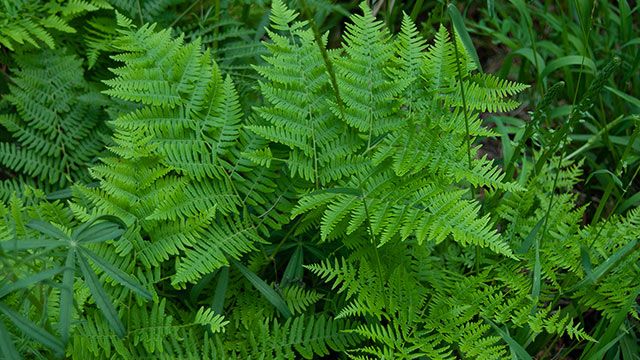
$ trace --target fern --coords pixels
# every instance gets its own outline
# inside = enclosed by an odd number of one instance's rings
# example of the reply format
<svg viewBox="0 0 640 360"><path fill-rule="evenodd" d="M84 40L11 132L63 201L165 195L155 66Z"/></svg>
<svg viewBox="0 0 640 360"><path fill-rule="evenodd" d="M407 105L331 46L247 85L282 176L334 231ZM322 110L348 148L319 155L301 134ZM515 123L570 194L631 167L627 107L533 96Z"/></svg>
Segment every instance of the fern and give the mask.
<svg viewBox="0 0 640 360"><path fill-rule="evenodd" d="M23 47L31 46L35 48L41 48L42 43L53 50L56 46L52 30L64 33L73 33L77 31L70 23L73 18L85 13L103 9L112 9L111 5L105 0L68 0L55 3L51 2L44 4L40 1L34 0L19 0L8 2L3 2L0 13L0 23L4 24L0 32L0 44L13 51Z"/></svg>
<svg viewBox="0 0 640 360"><path fill-rule="evenodd" d="M273 42L265 44L272 55L264 58L268 65L256 67L257 72L269 81L260 85L261 91L271 106L263 106L257 109L258 114L270 125L253 125L248 128L269 140L288 146L290 153L286 160L292 175L297 175L316 184L322 184L354 172L353 160L347 155L353 151L355 138L343 135L347 129L326 106L330 96L329 89L329 79L322 56L315 43L313 34L305 22L295 21L297 14L285 8L281 2L275 1L271 17L273 30L266 30Z"/></svg>
<svg viewBox="0 0 640 360"><path fill-rule="evenodd" d="M361 4L338 38L317 29L324 13L344 8L321 1L307 2L319 8L313 17L304 1L305 18L277 0L266 15L263 2L217 2L210 8L182 0L101 1L72 0L53 2L22 1L2 4L0 44L9 50L9 82L0 107L0 123L8 132L0 144L0 161L6 167L0 175L0 358L258 359L337 358L370 359L478 359L527 358L553 341L574 346L588 358L605 353L607 346L630 346L637 323L639 210L634 209L583 225L591 210L573 190L583 180L582 162L572 162L556 152L570 125L564 125L551 137L533 139L546 147L523 159L516 178L512 163L506 180L499 165L474 145L498 133L483 126L484 113L512 111L520 105L513 99L528 86L480 72L462 40L441 25L430 43L405 13L398 34L392 34L392 8L386 9L386 23L374 16L385 8ZM606 66L583 98L593 98L615 67ZM590 111L587 99L575 105L580 113ZM586 314L600 322L577 321ZM531 134L516 137L523 145Z"/></svg>
<svg viewBox="0 0 640 360"><path fill-rule="evenodd" d="M42 182L58 186L64 186L70 182L85 182L89 179L86 165L101 151L107 130L101 123L103 115L100 107L108 102L90 85L83 79L82 61L75 56L66 54L64 50L40 52L15 58L21 69L16 70L10 86L11 93L4 98L16 108L15 113L0 116L0 124L12 134L15 142L7 143L0 143L0 162L16 173L38 178ZM3 191L2 198L7 199L11 193Z"/></svg>

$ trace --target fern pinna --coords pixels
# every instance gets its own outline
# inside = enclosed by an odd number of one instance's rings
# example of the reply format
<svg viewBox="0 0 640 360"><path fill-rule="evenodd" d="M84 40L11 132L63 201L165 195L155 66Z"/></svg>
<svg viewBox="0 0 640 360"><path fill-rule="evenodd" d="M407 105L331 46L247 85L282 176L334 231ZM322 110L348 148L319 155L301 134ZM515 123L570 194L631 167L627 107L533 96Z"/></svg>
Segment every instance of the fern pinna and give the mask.
<svg viewBox="0 0 640 360"><path fill-rule="evenodd" d="M111 117L105 126L114 131L104 150L84 147L81 155L100 158L85 174L71 163L54 172L50 180L72 182L70 200L60 201L27 184L21 192L9 191L0 207L0 258L3 262L0 301L0 350L4 357L41 356L154 359L268 359L327 358L380 359L474 359L531 358L527 348L562 336L585 344L585 354L596 357L607 351L584 325L575 321L585 309L596 309L616 331L601 330L604 339L629 336L625 331L637 317L639 211L635 209L589 226L581 226L585 207L576 207L577 195L556 190L573 188L581 177L580 165L548 152L534 153L511 182L474 144L480 137L497 135L482 125L481 113L514 110L519 104L510 98L528 87L481 72L460 39L441 26L429 45L406 14L399 33L393 36L364 2L346 27L342 48L327 50L328 34L315 33L312 25L278 0L272 4L261 63L253 66L259 100L236 87L234 77L248 74L215 63L218 50L205 47L212 41L137 22L145 19L125 0L112 3L135 21L115 11L117 28L108 46L114 66L101 94L84 82L79 60L60 51L42 58L73 64L61 76L69 76L54 103L43 103L35 96L46 84L32 80L34 70L17 71L8 101L17 111L0 119L17 140L0 148L30 150L50 161L58 160L68 139L97 136L98 122L55 132L39 123L76 124L74 111L91 113L82 101L110 98L100 103ZM17 171L44 179L45 169L6 155ZM150 20L177 1L142 1ZM20 60L33 69L40 59Z"/></svg>

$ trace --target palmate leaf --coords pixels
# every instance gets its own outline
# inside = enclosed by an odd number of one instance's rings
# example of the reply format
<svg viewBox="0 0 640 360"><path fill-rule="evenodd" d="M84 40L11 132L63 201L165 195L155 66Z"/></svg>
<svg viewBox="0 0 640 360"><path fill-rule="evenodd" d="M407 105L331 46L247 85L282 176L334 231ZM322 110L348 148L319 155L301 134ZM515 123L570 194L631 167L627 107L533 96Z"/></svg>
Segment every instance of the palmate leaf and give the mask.
<svg viewBox="0 0 640 360"><path fill-rule="evenodd" d="M127 227L121 219L115 216L109 215L101 215L82 225L75 230L70 239L82 243L103 242L109 240L114 240L118 238L126 231ZM99 221L103 221L96 224L94 224Z"/></svg>
<svg viewBox="0 0 640 360"><path fill-rule="evenodd" d="M32 219L27 226L44 234L57 239L57 241L50 241L36 240L36 243L27 248L53 245L58 246L65 245L69 247L67 254L64 268L54 269L27 278L8 286L9 291L13 291L32 282L49 277L55 270L55 274L64 271L60 299L59 325L63 343L68 342L73 306L76 260L91 292L95 299L96 303L118 335L124 337L125 333L124 328L109 297L85 258L86 255L107 274L122 285L130 289L145 299L151 300L153 296L134 279L120 270L98 255L87 249L83 248L80 244L100 242L117 239L125 232L126 226L119 218L109 215L103 215L95 218L78 227L70 237L58 228L47 222L37 219ZM20 244L28 241L13 240ZM50 339L44 343L52 344ZM25 323L24 327L29 328L29 324ZM1 291L8 291L4 286ZM42 337L46 335L38 334Z"/></svg>

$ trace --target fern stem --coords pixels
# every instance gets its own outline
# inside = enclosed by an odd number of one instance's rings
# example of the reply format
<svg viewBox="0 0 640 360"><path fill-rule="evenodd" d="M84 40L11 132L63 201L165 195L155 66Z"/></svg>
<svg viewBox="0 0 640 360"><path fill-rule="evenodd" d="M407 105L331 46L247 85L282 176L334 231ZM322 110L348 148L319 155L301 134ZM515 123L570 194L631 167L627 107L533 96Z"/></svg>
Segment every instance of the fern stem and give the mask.
<svg viewBox="0 0 640 360"><path fill-rule="evenodd" d="M536 240L536 252L539 247L540 243L544 243L548 228L548 222L550 213L553 203L555 192L555 190L559 176L562 163L564 159L565 152L562 152L556 169L556 173L554 179L551 190L550 200L545 214L545 218L542 230L542 235L540 241ZM536 308L540 297L536 297L533 312Z"/></svg>
<svg viewBox="0 0 640 360"><path fill-rule="evenodd" d="M553 347L560 337L560 334L556 334L552 341L552 342L547 345L545 350L542 355L537 358L541 359L545 359L547 354ZM555 356L554 357L555 359Z"/></svg>
<svg viewBox="0 0 640 360"><path fill-rule="evenodd" d="M592 220L592 225L594 225L600 217L606 203L613 189L614 181L609 181L605 190L605 192L597 208ZM618 161L614 173L617 174L620 172L623 164L623 159L627 157L638 135L638 128L636 127L633 132L631 137L622 155ZM618 199L611 212L612 214L615 210L615 209L619 204L623 196L618 196ZM628 190L628 186L624 191L623 194ZM629 184L629 187L633 180L632 180ZM636 175L634 173L634 179Z"/></svg>
<svg viewBox="0 0 640 360"><path fill-rule="evenodd" d="M611 214L614 214L616 210L623 198L624 197L620 196L614 205L609 215L604 222L601 223L596 235L589 245L589 249L591 249L599 237L605 226L610 222L611 218ZM634 173L627 186L623 191L623 195L628 191L631 185L635 179L640 170L640 164Z"/></svg>
<svg viewBox="0 0 640 360"><path fill-rule="evenodd" d="M214 16L217 23L218 22L220 21L221 13L221 4L220 0L215 0L215 12ZM218 48L218 40L219 30L220 26L216 26L214 29L214 40L212 44L212 48L215 50L219 49Z"/></svg>
<svg viewBox="0 0 640 360"><path fill-rule="evenodd" d="M297 226L301 221L303 217L299 217L297 221L296 221L285 235L276 248L269 257L268 259L269 261L273 261L274 260L276 255L289 237L297 227Z"/></svg>
<svg viewBox="0 0 640 360"><path fill-rule="evenodd" d="M140 0L136 0L137 5L138 9L138 12L140 24L142 26L144 24L144 20L143 19L141 7Z"/></svg>
<svg viewBox="0 0 640 360"><path fill-rule="evenodd" d="M456 57L456 61L460 86L463 105L463 111L465 123L466 138L467 152L467 156L469 169L472 169L471 151L470 136L468 116L464 85L461 71L459 55L455 30L455 26L452 26L453 41L454 49ZM475 197L475 190L472 184L471 189L472 197Z"/></svg>
<svg viewBox="0 0 640 360"><path fill-rule="evenodd" d="M532 53L533 51L534 64L536 68L536 88L542 97L542 88L541 70L539 66L538 59L537 47L534 35L533 34L533 24L529 23L530 19L529 17L525 17L524 13L523 16L527 22L527 26L530 39L531 43ZM525 6L526 8L526 3Z"/></svg>
<svg viewBox="0 0 640 360"><path fill-rule="evenodd" d="M329 74L334 93L339 109L343 122L347 123L346 122L346 118L342 101L340 94L336 76L333 67L332 63L329 58L328 54L325 48L322 44L322 39L318 27L310 13L305 0L301 0L302 8L311 26L314 36L317 45L320 51L326 66L327 70Z"/></svg>
<svg viewBox="0 0 640 360"><path fill-rule="evenodd" d="M365 215L369 231L374 248L373 249L375 255L376 265L378 276L380 280L380 293L383 294L384 293L384 289L382 271L382 267L378 251L378 245L373 229L370 215L362 182L359 170L356 174L358 179L359 187L361 194L361 198L363 202L363 206L365 211Z"/></svg>
<svg viewBox="0 0 640 360"><path fill-rule="evenodd" d="M199 3L199 0L194 0L190 6L178 16L176 18L169 26L169 28L173 28L177 23L179 21L190 11ZM217 31L217 26L216 29Z"/></svg>

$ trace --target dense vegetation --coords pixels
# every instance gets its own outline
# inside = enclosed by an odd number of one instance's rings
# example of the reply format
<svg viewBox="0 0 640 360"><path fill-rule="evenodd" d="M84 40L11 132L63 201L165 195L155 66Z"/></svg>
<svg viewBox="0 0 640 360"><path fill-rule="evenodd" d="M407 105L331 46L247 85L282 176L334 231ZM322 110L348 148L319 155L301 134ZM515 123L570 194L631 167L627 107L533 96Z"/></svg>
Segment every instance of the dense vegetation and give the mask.
<svg viewBox="0 0 640 360"><path fill-rule="evenodd" d="M155 0L10 0L0 6L0 359L199 359L640 359L640 180L640 51L639 6L625 1L501 1L445 3L441 1L374 2Z"/></svg>

